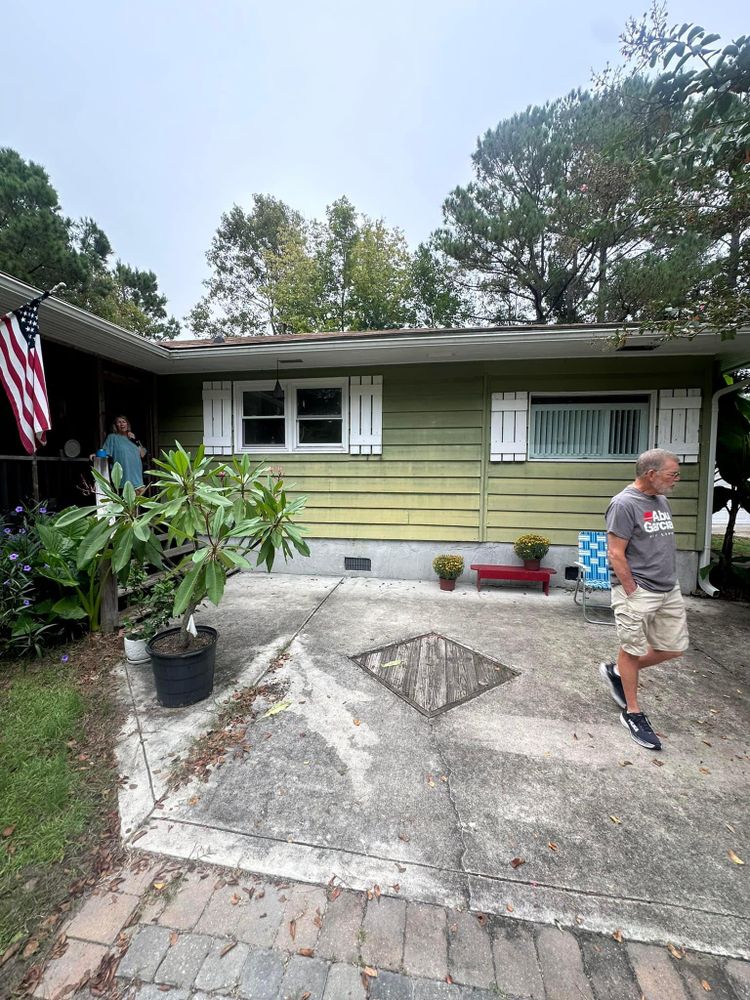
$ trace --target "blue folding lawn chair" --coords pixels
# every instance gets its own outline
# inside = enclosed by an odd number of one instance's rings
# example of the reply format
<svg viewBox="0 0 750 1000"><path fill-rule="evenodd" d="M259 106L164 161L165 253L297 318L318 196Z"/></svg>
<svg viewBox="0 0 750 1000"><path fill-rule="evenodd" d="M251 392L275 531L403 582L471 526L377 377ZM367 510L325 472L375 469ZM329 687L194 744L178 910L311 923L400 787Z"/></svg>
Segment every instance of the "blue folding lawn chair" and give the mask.
<svg viewBox="0 0 750 1000"><path fill-rule="evenodd" d="M580 589L583 615L587 622L604 625L614 625L610 606L600 603L587 602L587 592L611 590L610 572L607 549L607 534L603 531L583 530L578 534L578 574L573 602L578 603L578 595Z"/></svg>

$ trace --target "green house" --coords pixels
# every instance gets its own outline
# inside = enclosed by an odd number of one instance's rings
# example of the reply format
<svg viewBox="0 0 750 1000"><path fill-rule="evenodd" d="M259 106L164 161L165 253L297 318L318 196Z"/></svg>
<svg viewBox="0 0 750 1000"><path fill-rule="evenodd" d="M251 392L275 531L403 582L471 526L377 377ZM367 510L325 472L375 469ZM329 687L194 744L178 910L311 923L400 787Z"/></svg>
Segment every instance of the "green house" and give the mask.
<svg viewBox="0 0 750 1000"><path fill-rule="evenodd" d="M460 552L467 562L513 562L512 542L529 530L548 535L553 543L545 563L556 568L560 584L566 567L575 563L578 530L601 527L609 498L632 480L634 458L654 445L679 454L683 477L672 499L683 589L694 589L711 525L709 498L713 485L716 412L714 393L722 372L750 363L750 330L727 342L710 333L668 342L634 335L616 350L613 325L545 326L375 331L152 343L61 302L52 301L40 317L46 360L51 352L64 375L57 386L47 361L53 417L52 450L80 438L80 454L87 455L117 413L125 412L153 452L179 441L188 449L202 444L217 457L246 452L279 470L294 491L308 496L305 521L310 530L312 557L277 567L282 572L334 574L361 573L394 578L431 578L431 561L438 552ZM0 306L5 312L34 292L5 276L0 281ZM55 408L80 415L89 396L90 419L83 429L55 427ZM9 448L8 413L0 430L3 452ZM0 505L12 499L6 476L5 496L0 483Z"/></svg>

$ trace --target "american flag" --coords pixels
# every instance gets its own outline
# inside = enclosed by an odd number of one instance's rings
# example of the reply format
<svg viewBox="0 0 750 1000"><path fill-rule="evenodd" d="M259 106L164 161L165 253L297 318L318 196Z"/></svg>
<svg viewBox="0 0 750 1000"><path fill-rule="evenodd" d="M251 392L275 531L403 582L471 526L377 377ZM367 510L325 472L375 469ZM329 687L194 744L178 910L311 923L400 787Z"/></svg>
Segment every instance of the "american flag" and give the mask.
<svg viewBox="0 0 750 1000"><path fill-rule="evenodd" d="M27 453L32 454L36 451L37 442L45 443L46 431L50 429L49 406L43 365L38 322L39 305L48 295L44 294L0 318L0 377L14 413L22 443Z"/></svg>

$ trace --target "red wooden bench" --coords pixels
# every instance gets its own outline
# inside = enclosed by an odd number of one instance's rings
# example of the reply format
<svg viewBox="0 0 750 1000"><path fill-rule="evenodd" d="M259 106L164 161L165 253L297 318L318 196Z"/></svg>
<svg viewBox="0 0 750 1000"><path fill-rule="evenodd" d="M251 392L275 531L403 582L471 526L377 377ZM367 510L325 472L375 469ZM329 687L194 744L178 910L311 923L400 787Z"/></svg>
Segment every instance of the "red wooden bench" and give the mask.
<svg viewBox="0 0 750 1000"><path fill-rule="evenodd" d="M537 570L531 570L518 565L478 564L472 564L470 568L477 572L477 590L479 590L482 579L522 580L542 583L545 596L549 596L549 584L551 575L556 573L556 569L541 567Z"/></svg>

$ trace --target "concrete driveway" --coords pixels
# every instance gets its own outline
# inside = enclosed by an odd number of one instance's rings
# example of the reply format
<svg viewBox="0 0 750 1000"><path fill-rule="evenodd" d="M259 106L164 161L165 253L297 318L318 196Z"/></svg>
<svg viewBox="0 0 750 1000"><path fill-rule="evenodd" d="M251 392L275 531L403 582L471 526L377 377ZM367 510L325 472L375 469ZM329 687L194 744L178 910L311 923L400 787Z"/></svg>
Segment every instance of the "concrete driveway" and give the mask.
<svg viewBox="0 0 750 1000"><path fill-rule="evenodd" d="M231 579L221 608L204 611L199 620L221 628L215 698L191 708L167 711L156 706L150 668L127 668L131 714L120 745L123 832L138 848L226 865L276 877L365 889L377 884L386 895L611 933L619 928L629 940L673 943L719 954L750 958L750 782L750 618L748 607L690 598L691 650L680 664L649 669L641 699L666 748L657 756L631 742L597 673L597 663L614 653L614 629L584 623L569 591L557 590L548 599L536 588L487 587L478 595L471 580L444 594L436 583L242 574ZM515 669L517 677L429 720L349 658L366 650L432 631L448 636ZM226 759L209 777L168 792L169 771L237 689L256 683L273 664L271 677L288 708L248 723L248 753Z"/></svg>

